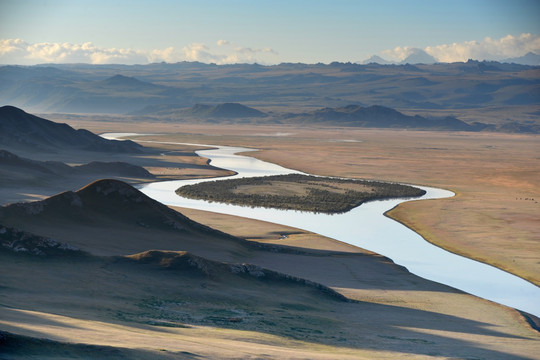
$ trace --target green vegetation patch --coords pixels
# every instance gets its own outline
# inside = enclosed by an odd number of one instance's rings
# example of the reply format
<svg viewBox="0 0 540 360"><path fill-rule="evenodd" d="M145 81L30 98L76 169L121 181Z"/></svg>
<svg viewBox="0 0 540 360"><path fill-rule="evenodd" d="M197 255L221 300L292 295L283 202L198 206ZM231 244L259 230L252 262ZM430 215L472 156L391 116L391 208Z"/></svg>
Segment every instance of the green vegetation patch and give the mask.
<svg viewBox="0 0 540 360"><path fill-rule="evenodd" d="M374 181L330 178L298 174L283 175L211 181L181 187L176 190L177 194L184 197L247 206L297 210L321 213L341 213L349 211L367 201L406 197L416 197L424 195L425 191L414 187L400 184Z"/></svg>

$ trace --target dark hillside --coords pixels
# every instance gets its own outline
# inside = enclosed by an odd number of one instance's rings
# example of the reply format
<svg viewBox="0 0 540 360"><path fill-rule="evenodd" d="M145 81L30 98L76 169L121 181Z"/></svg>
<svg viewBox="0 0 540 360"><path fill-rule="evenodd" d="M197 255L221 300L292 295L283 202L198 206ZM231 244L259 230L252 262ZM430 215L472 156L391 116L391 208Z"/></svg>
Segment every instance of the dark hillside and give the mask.
<svg viewBox="0 0 540 360"><path fill-rule="evenodd" d="M191 108L184 110L183 114L197 117L226 118L237 118L260 117L264 117L267 115L259 110L237 103L224 103L213 106L209 105L197 104Z"/></svg>
<svg viewBox="0 0 540 360"><path fill-rule="evenodd" d="M69 243L91 253L103 255L121 255L155 249L190 251L205 256L226 257L229 252L238 254L260 246L225 234L193 221L183 215L148 197L133 187L119 180L106 179L96 181L76 191L67 191L40 201L10 204L0 207L0 224L53 238L59 241Z"/></svg>
<svg viewBox="0 0 540 360"><path fill-rule="evenodd" d="M452 117L440 118L433 118L429 119L418 115L412 116L406 115L394 109L382 106L374 106L364 107L356 105L347 105L349 106L334 108L326 108L307 113L297 114L289 114L288 118L293 121L297 121L308 124L315 123L330 125L347 126L379 128L390 128L447 130L466 131L473 131L482 127L480 124L474 127L458 119Z"/></svg>
<svg viewBox="0 0 540 360"><path fill-rule="evenodd" d="M143 219L146 226L166 227L179 230L192 223L189 219L156 201L151 199L131 186L121 181L109 179L96 181L74 192L68 191L40 201L8 205L0 209L0 218L17 218L24 223L27 219L34 218L53 222L70 219L75 223L94 223L97 219L105 217L113 221L119 221L139 227Z"/></svg>
<svg viewBox="0 0 540 360"><path fill-rule="evenodd" d="M119 152L123 153L138 152L142 150L143 147L131 141L125 141L107 140L84 129L75 130L67 124L57 123L29 114L18 108L11 106L4 106L0 108L0 147L6 148L11 147L24 150L43 150L47 151L64 150L78 150L108 152Z"/></svg>
<svg viewBox="0 0 540 360"><path fill-rule="evenodd" d="M100 86L119 89L138 91L142 89L154 89L161 87L147 82L141 81L133 77L125 76L118 74L97 83L95 87Z"/></svg>
<svg viewBox="0 0 540 360"><path fill-rule="evenodd" d="M94 161L89 163L76 166L70 166L65 163L58 161L41 161L20 157L8 151L0 149L0 186L14 189L20 186L27 185L34 185L38 184L43 186L47 183L56 184L60 178L64 181L71 180L78 182L84 178L89 180L105 177L114 177L145 179L155 178L152 174L142 167L123 162L104 162Z"/></svg>

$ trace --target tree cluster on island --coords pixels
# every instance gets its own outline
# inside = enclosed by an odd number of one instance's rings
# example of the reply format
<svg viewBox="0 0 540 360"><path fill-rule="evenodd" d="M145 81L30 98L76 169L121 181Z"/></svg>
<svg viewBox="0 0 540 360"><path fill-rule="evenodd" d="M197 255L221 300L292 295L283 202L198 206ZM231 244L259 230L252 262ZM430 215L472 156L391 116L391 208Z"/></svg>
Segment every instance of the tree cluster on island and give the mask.
<svg viewBox="0 0 540 360"><path fill-rule="evenodd" d="M181 187L175 191L179 195L189 198L247 206L306 211L321 213L341 213L346 212L368 201L396 198L421 196L425 194L424 190L411 186L387 182L321 177L299 174L282 175L210 181Z"/></svg>

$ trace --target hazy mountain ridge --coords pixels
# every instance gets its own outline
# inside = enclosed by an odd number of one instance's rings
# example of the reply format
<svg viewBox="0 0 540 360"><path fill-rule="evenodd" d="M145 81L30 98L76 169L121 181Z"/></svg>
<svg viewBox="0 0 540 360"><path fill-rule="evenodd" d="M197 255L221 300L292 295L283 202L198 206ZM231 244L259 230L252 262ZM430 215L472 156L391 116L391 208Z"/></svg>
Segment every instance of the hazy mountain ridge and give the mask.
<svg viewBox="0 0 540 360"><path fill-rule="evenodd" d="M234 118L257 117L263 117L267 115L262 112L247 106L237 103L224 103L213 106L198 104L191 108L186 111L187 114L201 117L224 118Z"/></svg>
<svg viewBox="0 0 540 360"><path fill-rule="evenodd" d="M348 105L348 106L336 108L326 108L307 113L289 115L290 119L307 123L319 123L346 126L362 127L383 128L410 128L444 130L473 131L485 130L488 126L485 124L480 124L470 125L454 117L436 118L429 119L418 115L412 116L406 115L394 109L381 106L374 106L364 107L356 105Z"/></svg>
<svg viewBox="0 0 540 360"><path fill-rule="evenodd" d="M200 104L196 104L192 107L187 108L173 104L151 105L129 114L134 115L167 116L188 117L193 117L202 119L207 118L219 119L220 118L227 119L254 118L265 117L268 115L263 112L253 108L237 103L225 103L214 105Z"/></svg>
<svg viewBox="0 0 540 360"><path fill-rule="evenodd" d="M0 66L0 103L11 104L35 112L112 113L132 113L150 105L172 104L187 108L200 104L240 103L252 107L270 106L303 108L324 107L341 107L350 104L374 104L402 110L408 109L461 110L485 108L527 106L540 107L540 71L538 67L507 63L470 61L465 63L382 65L372 63L365 65L347 63L315 64L297 64L287 63L270 66L241 64L223 65L184 62L172 64L163 63L144 65L103 65L61 64L42 66Z"/></svg>
<svg viewBox="0 0 540 360"><path fill-rule="evenodd" d="M99 174L105 172L111 175L136 177L145 178L153 178L154 176L142 167L123 162L110 162L94 161L81 165L71 166L59 161L41 161L20 157L8 151L0 149L0 167L1 165L0 174L2 170L35 171L48 175L57 176L71 176L85 174Z"/></svg>
<svg viewBox="0 0 540 360"><path fill-rule="evenodd" d="M307 112L282 114L276 113L267 114L256 109L239 104L222 104L213 106L198 104L190 108L186 108L171 104L172 105L150 106L131 114L149 117L158 117L165 121L198 122L213 122L218 119L234 123L239 122L251 121L264 124L294 124L380 128L462 131L489 131L535 133L540 133L540 125L534 125L510 122L500 126L478 122L468 123L453 116L435 117L426 117L418 115L406 115L394 109L377 105L370 106L350 105L335 108L327 107ZM424 83L429 80L420 77L411 81Z"/></svg>
<svg viewBox="0 0 540 360"><path fill-rule="evenodd" d="M380 65L397 64L431 64L438 63L439 61L422 49L415 48L411 50L411 54L401 61L393 61L387 60L377 55L373 55L367 59L357 63L366 64L375 63ZM536 66L540 66L540 55L536 54L532 52L528 52L527 54L518 57L508 58L498 61L501 63L511 63L521 65ZM484 60L489 62L493 62L495 61Z"/></svg>
<svg viewBox="0 0 540 360"><path fill-rule="evenodd" d="M524 65L536 66L540 66L540 55L530 52L529 52L523 56L505 59L500 62L513 63Z"/></svg>
<svg viewBox="0 0 540 360"><path fill-rule="evenodd" d="M135 153L142 150L143 147L131 141L125 141L107 140L84 129L75 130L71 126L47 120L27 113L22 110L12 106L4 106L0 108L0 146L3 148L27 149L44 151L71 150L79 150L105 152Z"/></svg>

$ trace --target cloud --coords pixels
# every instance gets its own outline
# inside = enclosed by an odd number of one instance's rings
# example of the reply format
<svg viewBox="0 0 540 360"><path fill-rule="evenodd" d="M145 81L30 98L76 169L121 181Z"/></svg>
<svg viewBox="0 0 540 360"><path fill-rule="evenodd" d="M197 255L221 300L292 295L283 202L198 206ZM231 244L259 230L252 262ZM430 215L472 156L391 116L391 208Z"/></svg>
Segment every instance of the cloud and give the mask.
<svg viewBox="0 0 540 360"><path fill-rule="evenodd" d="M388 49L381 52L381 53L384 57L389 58L393 61L399 62L402 61L412 54L415 49L416 48L411 48L407 46L403 47L399 46L392 49Z"/></svg>
<svg viewBox="0 0 540 360"><path fill-rule="evenodd" d="M17 53L21 53L24 52L24 47L27 45L23 40L19 39L9 39L5 40L0 40L0 56L4 56L7 54Z"/></svg>
<svg viewBox="0 0 540 360"><path fill-rule="evenodd" d="M183 50L186 60L191 61L209 62L218 64L249 63L264 63L275 58L278 53L272 49L266 48L236 47L231 51L223 53L214 52L206 45L197 43L193 43L183 48ZM227 45L232 45L232 44L226 41Z"/></svg>
<svg viewBox="0 0 540 360"><path fill-rule="evenodd" d="M499 39L494 39L487 37L481 41L470 41L459 43L446 44L426 47L425 51L442 62L446 62L467 61L468 59L483 60L502 60L508 58L522 56L529 52L540 54L540 36L528 33L517 36L508 35Z"/></svg>
<svg viewBox="0 0 540 360"><path fill-rule="evenodd" d="M115 63L144 63L148 61L148 58L144 52L129 49L103 48L99 48L89 42L81 44L61 43L48 43L50 42L30 44L20 39L9 39L7 40L0 40L0 62L5 63L25 64L46 63L90 63L94 64Z"/></svg>
<svg viewBox="0 0 540 360"><path fill-rule="evenodd" d="M185 57L185 60L190 61L210 62L214 63L215 62L219 62L220 56L211 53L209 47L201 43L193 43L183 48L183 52Z"/></svg>
<svg viewBox="0 0 540 360"><path fill-rule="evenodd" d="M173 47L169 47L163 50L155 49L150 52L148 56L148 62L152 63L159 62L167 62L172 63L177 61L183 55L179 52Z"/></svg>
<svg viewBox="0 0 540 360"><path fill-rule="evenodd" d="M162 49L154 49L150 51L118 48L105 48L99 47L90 42L81 44L61 43L28 43L20 39L0 40L0 63L28 65L42 63L80 63L103 64L109 63L140 64L155 62L199 61L207 63L226 64L242 62L251 63L255 62L266 63L275 63L277 59L277 52L269 48L233 47L228 46L221 51L217 51L202 43L192 43L180 49L169 47ZM215 43L220 47L232 44L225 40L219 40Z"/></svg>
<svg viewBox="0 0 540 360"><path fill-rule="evenodd" d="M428 54L432 56L440 62L465 62L469 59L480 60L503 60L509 58L522 56L530 52L540 54L540 36L527 33L518 36L508 35L499 39L494 39L487 37L481 41L467 41L459 43L444 44L433 46L428 46L423 50ZM381 55L399 63L419 49L412 48L405 46L382 51Z"/></svg>

